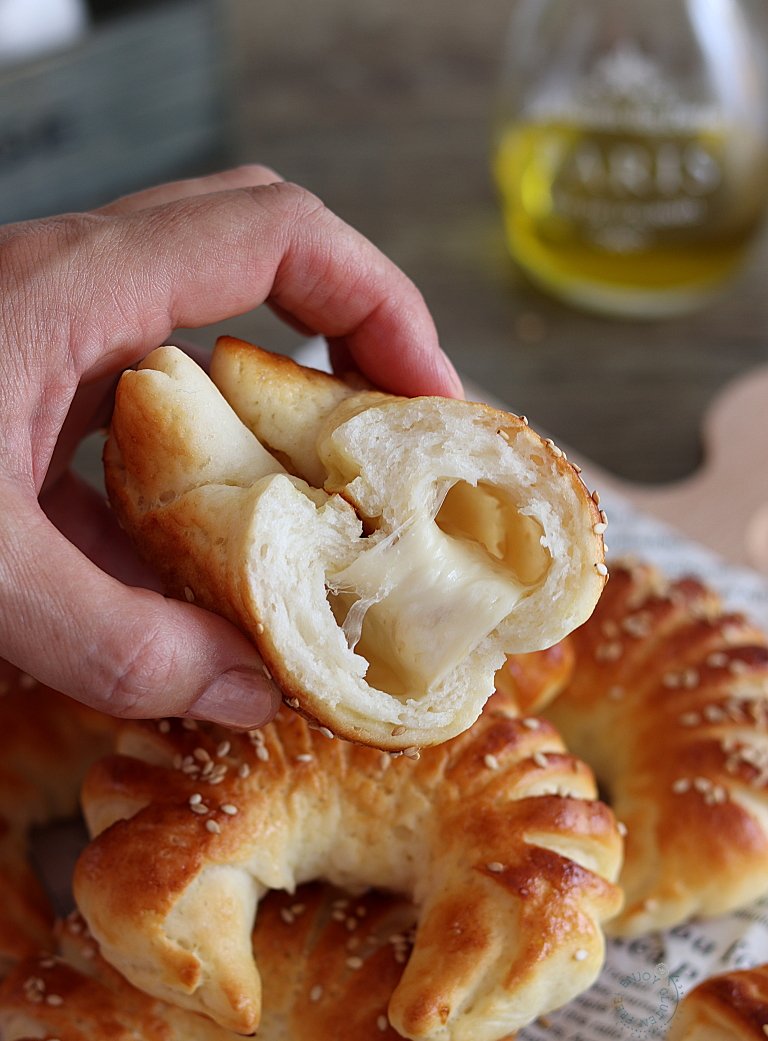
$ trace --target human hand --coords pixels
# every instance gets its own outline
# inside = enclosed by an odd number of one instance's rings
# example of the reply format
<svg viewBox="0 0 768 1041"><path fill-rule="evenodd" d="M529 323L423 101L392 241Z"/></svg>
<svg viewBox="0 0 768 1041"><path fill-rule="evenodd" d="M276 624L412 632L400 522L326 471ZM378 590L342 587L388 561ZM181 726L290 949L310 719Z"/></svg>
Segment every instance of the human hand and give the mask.
<svg viewBox="0 0 768 1041"><path fill-rule="evenodd" d="M262 167L245 167L209 178L166 185L126 198L92 213L70 215L0 227L1 332L0 370L0 654L41 681L103 711L120 716L149 717L188 715L238 727L262 726L278 710L281 695L267 677L255 647L228 621L188 604L163 599L153 578L139 563L106 503L68 469L75 448L85 434L107 424L118 374L166 340L173 328L204 326L244 312L266 301L299 328L328 337L333 357L345 368L351 362L372 382L393 393L461 396L461 385L440 346L425 304L412 283L365 239L324 208L317 199Z"/></svg>

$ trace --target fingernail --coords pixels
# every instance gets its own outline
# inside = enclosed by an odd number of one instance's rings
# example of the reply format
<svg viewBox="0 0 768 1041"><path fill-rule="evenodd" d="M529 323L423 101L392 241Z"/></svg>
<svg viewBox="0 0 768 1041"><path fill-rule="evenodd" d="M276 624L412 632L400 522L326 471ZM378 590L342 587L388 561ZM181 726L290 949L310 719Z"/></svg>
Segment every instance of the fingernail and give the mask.
<svg viewBox="0 0 768 1041"><path fill-rule="evenodd" d="M450 382L453 386L455 395L459 398L464 399L465 395L464 389L461 381L451 361L445 353L441 352L442 363L444 371Z"/></svg>
<svg viewBox="0 0 768 1041"><path fill-rule="evenodd" d="M264 673L261 668L236 667L229 670L217 677L186 713L187 717L210 721L235 729L248 729L261 726L268 722L280 708L282 697L278 687Z"/></svg>

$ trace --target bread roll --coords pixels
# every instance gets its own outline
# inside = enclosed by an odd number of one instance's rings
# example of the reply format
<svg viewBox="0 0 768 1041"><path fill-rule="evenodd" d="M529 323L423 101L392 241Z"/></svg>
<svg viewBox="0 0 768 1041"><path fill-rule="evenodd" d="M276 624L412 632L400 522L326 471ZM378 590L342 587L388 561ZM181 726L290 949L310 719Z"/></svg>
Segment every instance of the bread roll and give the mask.
<svg viewBox="0 0 768 1041"><path fill-rule="evenodd" d="M52 950L53 913L35 872L28 863L30 828L77 815L80 787L90 764L113 748L118 722L43 686L8 663L0 660L0 978L19 960L42 950Z"/></svg>
<svg viewBox="0 0 768 1041"><path fill-rule="evenodd" d="M674 926L694 916L717 916L749 903L768 890L768 654L764 635L740 615L723 613L717 596L694 578L670 583L650 566L612 566L611 578L592 618L571 637L576 654L573 681L546 711L573 753L588 761L627 834L625 861L620 880L626 895L625 909L609 926L611 932L632 936Z"/></svg>
<svg viewBox="0 0 768 1041"><path fill-rule="evenodd" d="M137 986L160 998L209 1015L222 1026L245 1035L256 1030L261 1017L261 982L249 940L258 902L268 888L291 891L305 881L319 878L355 892L370 886L405 894L420 907L413 951L388 1005L389 1021L402 1036L433 1041L495 1041L590 986L602 966L604 944L600 923L618 910L622 896L612 881L619 869L622 845L611 813L597 800L591 771L567 754L553 727L537 719L516 720L514 705L497 693L469 732L439 747L397 757L330 738L285 710L264 730L241 736L187 723L128 724L120 737L121 754L104 760L91 771L82 792L84 810L95 839L78 861L74 885L77 902L105 957Z"/></svg>
<svg viewBox="0 0 768 1041"><path fill-rule="evenodd" d="M763 965L749 970L734 971L716 975L705 980L686 995L680 1007L680 1014L670 1028L669 1041L762 1041L768 1034L768 966Z"/></svg>
<svg viewBox="0 0 768 1041"><path fill-rule="evenodd" d="M368 391L355 393L342 382L227 337L218 343L211 368L225 396L191 360L174 348L161 348L121 379L105 461L107 489L121 521L170 594L223 614L251 636L291 707L346 739L391 750L435 745L467 729L478 716L507 653L534 651L555 643L590 615L604 582L602 525L596 505L561 451L532 432L521 419L477 404L438 398L403 399Z"/></svg>

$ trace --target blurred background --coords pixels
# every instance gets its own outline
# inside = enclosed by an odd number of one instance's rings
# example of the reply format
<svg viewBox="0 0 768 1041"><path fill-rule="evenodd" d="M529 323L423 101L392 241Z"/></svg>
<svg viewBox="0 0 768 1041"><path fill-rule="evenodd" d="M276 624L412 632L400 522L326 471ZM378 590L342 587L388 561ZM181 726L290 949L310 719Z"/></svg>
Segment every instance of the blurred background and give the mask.
<svg viewBox="0 0 768 1041"><path fill-rule="evenodd" d="M618 318L581 311L537 288L511 257L492 171L501 90L510 90L506 41L514 0L120 0L80 0L81 11L58 42L43 41L44 52L20 48L0 69L0 217L3 222L91 206L152 183L253 160L266 164L309 189L392 257L420 287L435 318L442 343L459 370L538 426L625 479L655 483L674 480L696 469L701 455L700 418L726 380L768 359L768 238L761 222L735 280L711 292L693 312L669 318ZM291 352L301 340L263 308L213 329L195 330L188 337L210 347L220 330L242 336L270 349Z"/></svg>

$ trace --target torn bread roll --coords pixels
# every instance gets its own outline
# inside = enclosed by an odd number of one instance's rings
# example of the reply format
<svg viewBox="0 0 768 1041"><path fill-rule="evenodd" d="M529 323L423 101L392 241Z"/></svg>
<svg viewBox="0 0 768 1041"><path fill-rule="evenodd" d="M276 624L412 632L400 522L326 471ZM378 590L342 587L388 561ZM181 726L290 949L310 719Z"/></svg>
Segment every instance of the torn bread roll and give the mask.
<svg viewBox="0 0 768 1041"><path fill-rule="evenodd" d="M404 399L369 391L354 392L341 381L230 338L221 339L213 356L212 374L220 389L180 350L161 347L119 382L111 434L105 449L106 482L111 501L144 558L159 574L168 593L223 614L251 636L290 706L341 737L390 750L434 745L466 730L479 715L506 654L537 650L553 644L590 616L605 581L601 518L595 502L561 452L530 430L523 420L478 404L439 398Z"/></svg>

